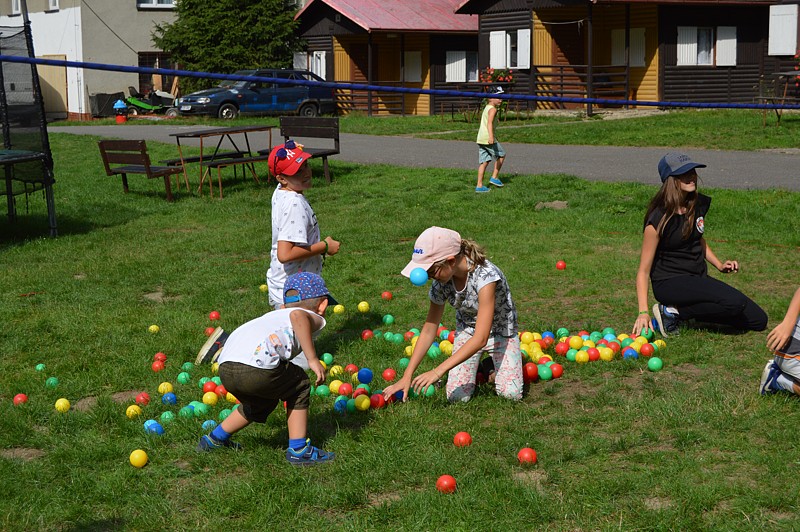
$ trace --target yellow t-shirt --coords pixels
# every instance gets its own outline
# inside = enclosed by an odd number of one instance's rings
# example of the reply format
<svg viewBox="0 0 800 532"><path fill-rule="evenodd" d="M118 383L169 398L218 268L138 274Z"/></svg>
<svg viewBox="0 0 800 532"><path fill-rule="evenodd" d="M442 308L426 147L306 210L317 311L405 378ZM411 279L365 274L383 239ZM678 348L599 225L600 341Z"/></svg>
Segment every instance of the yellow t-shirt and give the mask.
<svg viewBox="0 0 800 532"><path fill-rule="evenodd" d="M483 111L476 141L477 143L486 145L490 144L489 140L488 119L489 110L496 108L491 104L487 104ZM495 130L494 141L497 141L496 129L497 119L497 113L495 113L493 121L493 130Z"/></svg>

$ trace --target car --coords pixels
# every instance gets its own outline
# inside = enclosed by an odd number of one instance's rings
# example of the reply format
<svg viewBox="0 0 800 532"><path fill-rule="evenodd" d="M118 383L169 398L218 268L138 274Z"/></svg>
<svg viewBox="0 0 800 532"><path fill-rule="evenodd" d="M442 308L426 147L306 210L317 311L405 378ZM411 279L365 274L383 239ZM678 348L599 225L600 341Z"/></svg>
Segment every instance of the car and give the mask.
<svg viewBox="0 0 800 532"><path fill-rule="evenodd" d="M200 115L213 116L223 119L233 119L240 115L258 115L295 113L302 116L317 116L321 114L334 114L336 110L334 89L315 86L282 84L254 81L223 80L217 87L196 92L176 99L175 104L180 116L195 116ZM316 81L325 81L311 71L284 69L260 69L258 70L240 70L233 74L240 76L251 76L271 78Z"/></svg>

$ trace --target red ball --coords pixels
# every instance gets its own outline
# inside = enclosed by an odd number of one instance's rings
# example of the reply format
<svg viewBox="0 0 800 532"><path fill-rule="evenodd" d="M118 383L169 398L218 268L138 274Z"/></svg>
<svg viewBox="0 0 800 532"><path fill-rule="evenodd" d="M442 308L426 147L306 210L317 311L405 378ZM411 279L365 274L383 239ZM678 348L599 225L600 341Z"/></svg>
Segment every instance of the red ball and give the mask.
<svg viewBox="0 0 800 532"><path fill-rule="evenodd" d="M219 384L214 390L214 392L221 398L225 398L227 395L227 389L223 386L225 385Z"/></svg>
<svg viewBox="0 0 800 532"><path fill-rule="evenodd" d="M450 343L454 343L455 339L455 331L451 331L449 335L448 336L448 340Z"/></svg>
<svg viewBox="0 0 800 532"><path fill-rule="evenodd" d="M366 389L362 388L356 388L352 393L352 397L355 398L361 395L364 395L368 393Z"/></svg>
<svg viewBox="0 0 800 532"><path fill-rule="evenodd" d="M157 372L164 370L165 366L163 361L159 360L155 360L151 365L151 367L152 371Z"/></svg>
<svg viewBox="0 0 800 532"><path fill-rule="evenodd" d="M525 383L530 383L535 381L538 377L538 365L532 362L527 362L523 367L523 379Z"/></svg>
<svg viewBox="0 0 800 532"><path fill-rule="evenodd" d="M467 432L462 431L455 434L453 442L456 447L463 447L471 445L472 441L471 435Z"/></svg>
<svg viewBox="0 0 800 532"><path fill-rule="evenodd" d="M162 352L157 352L154 356L153 360L156 361L166 362L167 358L167 356Z"/></svg>
<svg viewBox="0 0 800 532"><path fill-rule="evenodd" d="M218 385L214 382L214 381L210 380L206 382L205 382L202 389L204 394L205 393L210 392L215 392Z"/></svg>
<svg viewBox="0 0 800 532"><path fill-rule="evenodd" d="M392 300L393 296L391 292L387 291L384 291L381 295L382 299L387 301Z"/></svg>
<svg viewBox="0 0 800 532"><path fill-rule="evenodd" d="M150 396L146 392L142 392L136 396L135 401L135 402L141 406L143 406L147 405L150 401Z"/></svg>
<svg viewBox="0 0 800 532"><path fill-rule="evenodd" d="M215 329L215 327L207 327L204 331L205 336L210 336L214 333Z"/></svg>
<svg viewBox="0 0 800 532"><path fill-rule="evenodd" d="M443 475L438 478L436 483L436 487L439 492L448 494L453 493L456 489L456 482L455 478L450 475Z"/></svg>
<svg viewBox="0 0 800 532"><path fill-rule="evenodd" d="M560 342L556 345L555 350L556 354L563 356L569 351L570 347L568 343L566 342Z"/></svg>
<svg viewBox="0 0 800 532"><path fill-rule="evenodd" d="M585 330L582 330L577 333L577 336L583 337L584 336L589 336L589 332Z"/></svg>
<svg viewBox="0 0 800 532"><path fill-rule="evenodd" d="M536 451L531 448L526 447L521 449L518 453L517 457L521 465L534 465L537 461L537 456Z"/></svg>
<svg viewBox="0 0 800 532"><path fill-rule="evenodd" d="M354 364L349 364L345 366L345 371L352 375L353 374L358 372L359 370L358 366Z"/></svg>
<svg viewBox="0 0 800 532"><path fill-rule="evenodd" d="M555 378L560 378L563 374L563 367L561 364L555 363L550 365L551 373L552 371L552 376L555 380Z"/></svg>
<svg viewBox="0 0 800 532"><path fill-rule="evenodd" d="M403 336L405 340L406 341L410 341L415 335L416 334L412 331L407 331Z"/></svg>
<svg viewBox="0 0 800 532"><path fill-rule="evenodd" d="M370 399L370 404L372 409L378 409L382 408L387 404L382 394L373 394Z"/></svg>
<svg viewBox="0 0 800 532"><path fill-rule="evenodd" d="M548 345L544 339L537 339L533 341L536 343L541 347L542 350L547 349Z"/></svg>
<svg viewBox="0 0 800 532"><path fill-rule="evenodd" d="M545 348L549 348L555 341L554 337L548 336L542 339L545 344Z"/></svg>
<svg viewBox="0 0 800 532"><path fill-rule="evenodd" d="M614 353L616 353L620 350L621 346L618 342L614 341L612 341L608 343L608 347L614 351Z"/></svg>
<svg viewBox="0 0 800 532"><path fill-rule="evenodd" d="M396 371L392 368L388 368L384 370L382 374L382 378L387 382L391 382L395 380L396 376Z"/></svg>
<svg viewBox="0 0 800 532"><path fill-rule="evenodd" d="M645 357L649 357L652 356L655 350L652 344L648 343L641 346L639 354Z"/></svg>
<svg viewBox="0 0 800 532"><path fill-rule="evenodd" d="M215 321L220 319L220 313L217 311L211 311L209 314L209 318L211 321Z"/></svg>
<svg viewBox="0 0 800 532"><path fill-rule="evenodd" d="M339 393L340 395L349 396L353 393L353 388L351 384L349 383L342 383L339 388Z"/></svg>
<svg viewBox="0 0 800 532"><path fill-rule="evenodd" d="M588 357L589 355L589 360L593 362L599 360L600 358L600 353L598 349L594 348L589 348L587 351Z"/></svg>
<svg viewBox="0 0 800 532"><path fill-rule="evenodd" d="M27 403L28 399L27 395L23 393L18 393L20 394L15 395L13 399L13 402L14 406L18 406L22 404Z"/></svg>
<svg viewBox="0 0 800 532"><path fill-rule="evenodd" d="M556 268L559 270L565 270L566 268L566 262L562 260L558 260L556 264Z"/></svg>
<svg viewBox="0 0 800 532"><path fill-rule="evenodd" d="M368 340L374 337L374 334L372 330L366 329L362 331L361 336L362 340Z"/></svg>

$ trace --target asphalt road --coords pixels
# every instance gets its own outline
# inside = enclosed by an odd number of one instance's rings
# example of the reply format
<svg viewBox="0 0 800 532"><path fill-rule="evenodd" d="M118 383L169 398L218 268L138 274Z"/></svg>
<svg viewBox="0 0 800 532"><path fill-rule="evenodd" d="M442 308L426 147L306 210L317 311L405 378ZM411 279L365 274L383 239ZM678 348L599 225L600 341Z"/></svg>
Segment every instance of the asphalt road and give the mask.
<svg viewBox="0 0 800 532"><path fill-rule="evenodd" d="M503 143L508 155L502 173L521 174L562 173L577 176L592 181L658 183L657 162L667 151L685 151L693 160L709 165L698 171L701 186L736 189L764 189L775 188L800 191L800 150L731 151L690 149L581 146L539 145ZM477 151L474 142L347 134L340 134L341 154L336 156L337 160L366 164L382 163L417 168L462 168L474 176L477 166ZM203 126L136 125L114 126L92 126L51 127L50 131L92 135L110 138L155 140L167 143L176 142L170 133L203 129ZM182 145L199 145L199 141L184 139ZM251 138L251 145L256 149L264 147ZM321 141L308 140L308 145L319 146Z"/></svg>

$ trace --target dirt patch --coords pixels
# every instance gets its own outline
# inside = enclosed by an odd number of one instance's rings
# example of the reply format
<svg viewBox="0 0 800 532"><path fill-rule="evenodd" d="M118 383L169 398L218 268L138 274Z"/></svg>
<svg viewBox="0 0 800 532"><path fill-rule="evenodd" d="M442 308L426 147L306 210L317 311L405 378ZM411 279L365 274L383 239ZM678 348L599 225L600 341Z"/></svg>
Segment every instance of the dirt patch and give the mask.
<svg viewBox="0 0 800 532"><path fill-rule="evenodd" d="M12 448L10 449L6 449L0 450L0 456L7 459L14 459L21 460L26 462L41 458L45 455L45 452L39 449L29 448Z"/></svg>
<svg viewBox="0 0 800 532"><path fill-rule="evenodd" d="M549 202L538 202L535 206L535 211L539 211L548 208L556 210L564 210L568 208L568 202L559 200L555 201Z"/></svg>
<svg viewBox="0 0 800 532"><path fill-rule="evenodd" d="M78 273L73 276L75 280L83 280L87 277L85 273Z"/></svg>
<svg viewBox="0 0 800 532"><path fill-rule="evenodd" d="M76 411L85 412L91 409L96 405L98 401L97 397L89 397L78 400L73 406Z"/></svg>
<svg viewBox="0 0 800 532"><path fill-rule="evenodd" d="M661 510L670 508L673 504L671 500L666 498L656 497L646 498L643 502L645 506L648 510Z"/></svg>
<svg viewBox="0 0 800 532"><path fill-rule="evenodd" d="M251 289L242 287L234 290L232 292L236 294L246 294L251 292Z"/></svg>
<svg viewBox="0 0 800 532"><path fill-rule="evenodd" d="M522 470L514 472L513 475L514 479L530 486L538 492L543 494L545 491L543 484L547 481L547 474L544 470L538 469L532 469L528 470Z"/></svg>
<svg viewBox="0 0 800 532"><path fill-rule="evenodd" d="M141 392L137 391L121 391L123 392L118 392L112 395L111 397L113 401L119 404L129 402L135 400L136 396Z"/></svg>
<svg viewBox="0 0 800 532"><path fill-rule="evenodd" d="M180 300L181 296L166 296L162 290L158 290L156 291L144 294L143 297L145 300L156 303L163 303Z"/></svg>
<svg viewBox="0 0 800 532"><path fill-rule="evenodd" d="M397 493L386 492L382 493L370 493L368 497L368 506L373 507L378 507L383 505L389 503L395 502L401 500L401 495Z"/></svg>

